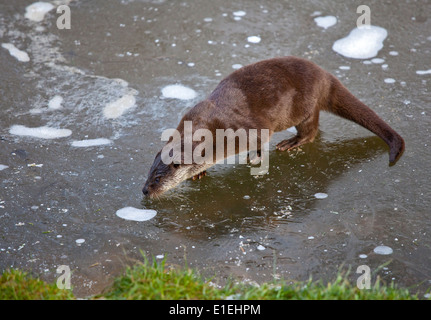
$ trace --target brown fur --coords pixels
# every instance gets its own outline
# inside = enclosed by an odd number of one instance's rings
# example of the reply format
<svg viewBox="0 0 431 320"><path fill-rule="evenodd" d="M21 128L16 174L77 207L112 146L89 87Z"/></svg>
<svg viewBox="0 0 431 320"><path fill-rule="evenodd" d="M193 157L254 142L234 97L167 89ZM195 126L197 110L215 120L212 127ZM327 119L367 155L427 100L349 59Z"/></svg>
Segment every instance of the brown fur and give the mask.
<svg viewBox="0 0 431 320"><path fill-rule="evenodd" d="M282 151L291 149L314 140L318 130L320 111L328 111L363 126L384 140L390 148L389 160L391 165L395 164L403 152L405 145L403 139L373 111L354 96L343 86L339 80L310 61L295 57L282 57L261 61L237 70L221 81L207 99L199 103L184 116L177 129L182 133L184 121L188 120L193 122L193 130L204 128L211 130L215 136L215 129L258 129L269 129L270 136L275 132L284 130L295 125L298 134L290 139L284 140L277 144L277 149ZM170 184L170 180L175 173L174 167L170 170L162 170L163 174L158 175L158 183L155 183L155 178L162 168L156 164L157 156L143 190L145 195L160 194L180 182ZM193 163L188 178L197 175L199 170L204 171L205 167L193 168ZM157 187L162 179L164 188Z"/></svg>

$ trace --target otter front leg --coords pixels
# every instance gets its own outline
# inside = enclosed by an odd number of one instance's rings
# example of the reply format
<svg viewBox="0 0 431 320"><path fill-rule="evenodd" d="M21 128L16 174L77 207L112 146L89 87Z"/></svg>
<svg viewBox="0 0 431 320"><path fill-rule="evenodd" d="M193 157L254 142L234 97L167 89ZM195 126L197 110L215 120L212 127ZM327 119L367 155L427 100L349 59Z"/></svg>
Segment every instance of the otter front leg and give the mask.
<svg viewBox="0 0 431 320"><path fill-rule="evenodd" d="M192 179L193 181L199 179L200 179L205 176L207 175L206 171L204 171L192 177Z"/></svg>
<svg viewBox="0 0 431 320"><path fill-rule="evenodd" d="M290 150L297 147L310 142L313 142L317 134L318 130L319 112L317 111L297 126L296 127L297 131L297 135L294 137L280 142L276 145L276 149L281 151Z"/></svg>

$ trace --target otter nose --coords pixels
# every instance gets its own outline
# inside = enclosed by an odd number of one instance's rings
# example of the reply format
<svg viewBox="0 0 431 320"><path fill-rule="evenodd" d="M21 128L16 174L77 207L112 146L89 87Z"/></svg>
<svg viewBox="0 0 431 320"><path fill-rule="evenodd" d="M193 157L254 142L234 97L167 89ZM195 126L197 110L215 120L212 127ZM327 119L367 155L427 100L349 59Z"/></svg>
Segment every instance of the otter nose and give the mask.
<svg viewBox="0 0 431 320"><path fill-rule="evenodd" d="M142 191L144 195L144 196L148 196L149 192L147 188L145 186Z"/></svg>

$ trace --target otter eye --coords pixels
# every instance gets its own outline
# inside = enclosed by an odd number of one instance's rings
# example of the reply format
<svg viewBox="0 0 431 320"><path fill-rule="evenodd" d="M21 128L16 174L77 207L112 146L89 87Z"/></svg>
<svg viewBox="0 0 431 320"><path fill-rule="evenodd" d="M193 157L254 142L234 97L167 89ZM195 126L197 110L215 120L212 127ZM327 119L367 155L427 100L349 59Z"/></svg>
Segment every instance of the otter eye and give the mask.
<svg viewBox="0 0 431 320"><path fill-rule="evenodd" d="M174 165L174 168L179 168L180 164L176 163L174 163L173 167Z"/></svg>
<svg viewBox="0 0 431 320"><path fill-rule="evenodd" d="M155 183L159 183L160 181L160 177L156 177L154 181Z"/></svg>

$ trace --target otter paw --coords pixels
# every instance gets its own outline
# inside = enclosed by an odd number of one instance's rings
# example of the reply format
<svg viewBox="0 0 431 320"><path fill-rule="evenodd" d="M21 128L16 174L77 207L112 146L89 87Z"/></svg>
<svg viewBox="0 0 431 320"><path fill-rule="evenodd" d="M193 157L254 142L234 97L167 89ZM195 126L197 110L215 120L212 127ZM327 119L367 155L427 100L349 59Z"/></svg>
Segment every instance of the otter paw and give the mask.
<svg viewBox="0 0 431 320"><path fill-rule="evenodd" d="M205 176L207 175L206 171L204 171L192 177L192 179L193 181L199 179L200 179Z"/></svg>

